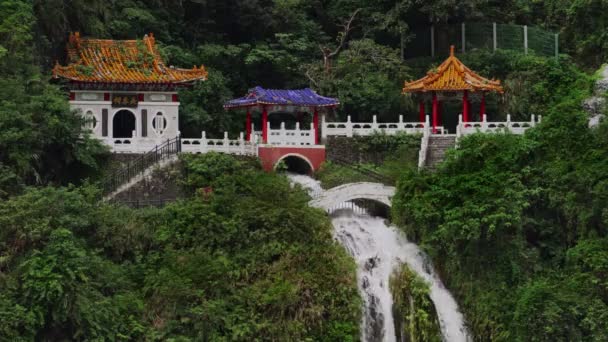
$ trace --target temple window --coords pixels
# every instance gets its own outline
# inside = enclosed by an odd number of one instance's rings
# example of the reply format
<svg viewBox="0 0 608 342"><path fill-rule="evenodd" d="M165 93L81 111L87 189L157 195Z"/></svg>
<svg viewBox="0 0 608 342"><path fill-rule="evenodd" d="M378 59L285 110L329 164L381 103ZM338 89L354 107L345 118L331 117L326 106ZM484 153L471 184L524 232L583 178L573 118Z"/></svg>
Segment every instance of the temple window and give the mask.
<svg viewBox="0 0 608 342"><path fill-rule="evenodd" d="M156 134L160 136L164 134L164 132L166 129L167 125L167 121L162 112L157 112L157 113L153 119L152 124L153 128L156 133Z"/></svg>
<svg viewBox="0 0 608 342"><path fill-rule="evenodd" d="M85 129L93 130L96 128L97 124L97 120L94 114L91 110L89 110L85 113L84 117L85 121L83 126L84 126Z"/></svg>

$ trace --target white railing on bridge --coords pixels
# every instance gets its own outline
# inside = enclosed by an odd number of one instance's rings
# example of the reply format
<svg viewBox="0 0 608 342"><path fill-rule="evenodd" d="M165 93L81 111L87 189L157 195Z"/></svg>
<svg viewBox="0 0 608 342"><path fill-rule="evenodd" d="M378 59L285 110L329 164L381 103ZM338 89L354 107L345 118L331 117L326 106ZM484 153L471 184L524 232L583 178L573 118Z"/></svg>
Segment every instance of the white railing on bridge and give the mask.
<svg viewBox="0 0 608 342"><path fill-rule="evenodd" d="M421 169L425 166L428 147L429 141L430 136L432 132L431 129L429 122L429 116L426 116L425 125L425 126L421 140L421 147L420 145L419 155L418 168ZM442 131L443 133L443 128Z"/></svg>
<svg viewBox="0 0 608 342"><path fill-rule="evenodd" d="M311 128L307 130L300 128L299 123L296 122L295 129L286 129L283 121L279 129L270 129L270 123L267 124L268 136L267 144L282 146L306 146L315 145L315 131L311 123Z"/></svg>
<svg viewBox="0 0 608 342"><path fill-rule="evenodd" d="M210 139L206 138L206 134L203 130L201 139L183 138L181 140L182 147L181 151L187 153L198 153L217 152L240 155L257 155L257 146L255 138L253 142L249 142L244 139L243 133L240 134L238 139L229 139L226 131L223 139Z"/></svg>
<svg viewBox="0 0 608 342"><path fill-rule="evenodd" d="M322 137L325 138L329 136L342 136L351 137L357 135L362 136L366 136L374 134L374 132L392 135L402 132L409 134L422 134L426 123L418 122L403 122L403 116L399 115L399 121L392 123L378 123L376 114L375 116L374 114L372 122L352 122L349 115L346 122L326 122L323 116L322 127Z"/></svg>
<svg viewBox="0 0 608 342"><path fill-rule="evenodd" d="M462 122L462 115L459 115L459 123L457 127L457 137L463 136L476 133L494 133L509 132L513 134L523 134L526 130L536 126L542 120L542 116L538 116L532 115L530 121L511 121L511 116L507 114L507 121L501 122L491 122L487 121L487 115L484 114L481 122Z"/></svg>

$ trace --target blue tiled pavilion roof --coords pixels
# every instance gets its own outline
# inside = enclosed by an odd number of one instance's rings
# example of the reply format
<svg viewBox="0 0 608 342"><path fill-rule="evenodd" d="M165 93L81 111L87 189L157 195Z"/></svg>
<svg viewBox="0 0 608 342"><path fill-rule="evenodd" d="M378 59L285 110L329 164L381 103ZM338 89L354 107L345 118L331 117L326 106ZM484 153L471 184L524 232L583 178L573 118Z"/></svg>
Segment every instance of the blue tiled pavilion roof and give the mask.
<svg viewBox="0 0 608 342"><path fill-rule="evenodd" d="M334 106L339 105L339 99L320 96L316 92L309 88L293 90L287 90L265 89L258 86L250 89L248 94L244 97L231 100L224 104L224 108L227 109L260 105L297 106L319 107Z"/></svg>

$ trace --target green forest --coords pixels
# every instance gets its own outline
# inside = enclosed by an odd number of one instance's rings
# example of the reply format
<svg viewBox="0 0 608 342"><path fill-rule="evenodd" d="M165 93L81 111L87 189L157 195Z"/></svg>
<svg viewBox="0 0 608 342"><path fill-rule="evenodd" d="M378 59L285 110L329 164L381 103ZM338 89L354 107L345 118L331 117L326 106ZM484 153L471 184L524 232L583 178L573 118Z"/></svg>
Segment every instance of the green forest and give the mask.
<svg viewBox="0 0 608 342"><path fill-rule="evenodd" d="M70 32L80 32L82 36L109 39L138 39L153 32L166 64L187 68L204 65L209 73L208 79L180 92L180 131L186 136L198 136L203 129L219 138L224 131L236 134L244 129L243 112L223 110L223 103L258 85L268 88L310 88L342 102L334 117L394 119L399 113L415 120L418 116L414 98L400 94L404 82L419 78L442 63L448 52L408 60L415 31L434 25L495 22L528 26L559 34L559 58L510 50L474 49L458 56L467 66L486 77L502 80L506 94L488 96L488 111L500 118L529 119L530 114L542 115L542 123L522 136L507 134L473 134L462 139L435 172L419 171L412 161L412 138L361 140L362 149L394 156L381 163L363 165L388 177L397 187L391 210L392 221L427 252L460 306L474 341L608 341L608 119L591 130L582 103L593 94L599 68L608 61L608 2L604 0L393 0L179 0L0 0L0 341L360 341L361 297L357 289L356 264L332 237L331 221L324 212L307 207L309 196L279 173L263 171L258 160L213 153L180 156L179 187L188 196L162 208L133 209L101 201L100 181L109 174L111 152L83 129L83 119L70 110L68 92L52 76L53 65L66 61L66 44ZM317 176L327 187L365 178L328 161ZM422 332L409 334L413 341L435 341L438 337L423 330L437 324L414 317ZM407 283L419 281L405 268L391 286L407 294ZM204 196L195 189L213 187L213 196Z"/></svg>

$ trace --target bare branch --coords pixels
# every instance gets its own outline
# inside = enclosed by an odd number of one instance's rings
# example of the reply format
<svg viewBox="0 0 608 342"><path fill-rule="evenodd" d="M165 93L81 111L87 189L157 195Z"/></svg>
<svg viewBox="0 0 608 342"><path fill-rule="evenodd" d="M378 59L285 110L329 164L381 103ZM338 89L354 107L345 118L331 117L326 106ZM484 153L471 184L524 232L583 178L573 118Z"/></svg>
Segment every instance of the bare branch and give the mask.
<svg viewBox="0 0 608 342"><path fill-rule="evenodd" d="M319 46L320 49L323 55L323 60L325 72L329 74L331 67L331 59L337 55L344 47L348 38L350 32L353 28L353 23L356 17L361 10L361 8L357 8L353 13L350 18L343 26L344 30L340 35L340 41L337 47L333 51L327 47Z"/></svg>
<svg viewBox="0 0 608 342"><path fill-rule="evenodd" d="M352 29L352 25L357 15L361 10L361 8L357 8L353 13L350 18L343 27L344 27L344 30L342 34L340 42L336 49L328 55L329 58L333 57L339 53L344 46L347 40L349 34Z"/></svg>
<svg viewBox="0 0 608 342"><path fill-rule="evenodd" d="M319 88L319 85L317 81L313 79L311 75L310 76L309 71L308 69L305 73L305 75L316 88Z"/></svg>

